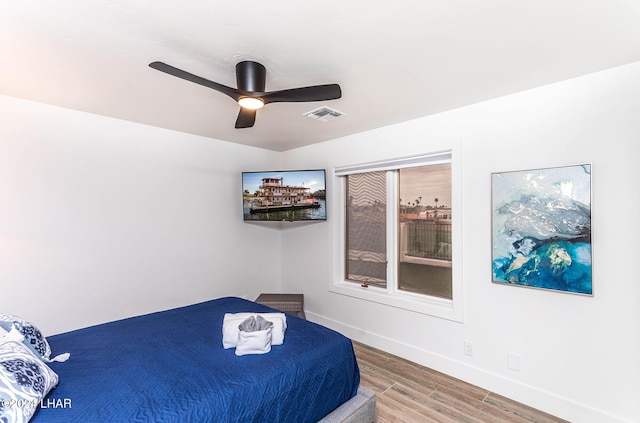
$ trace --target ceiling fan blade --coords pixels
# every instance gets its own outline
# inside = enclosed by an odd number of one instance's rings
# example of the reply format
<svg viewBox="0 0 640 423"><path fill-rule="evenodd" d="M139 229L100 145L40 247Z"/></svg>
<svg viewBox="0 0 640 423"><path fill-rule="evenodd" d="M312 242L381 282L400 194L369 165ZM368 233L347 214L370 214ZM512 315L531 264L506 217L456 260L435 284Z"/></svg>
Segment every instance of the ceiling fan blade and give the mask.
<svg viewBox="0 0 640 423"><path fill-rule="evenodd" d="M331 100L341 98L341 87L337 84L329 84L325 85L321 85L298 88L269 92L261 96L265 104L277 102L305 102Z"/></svg>
<svg viewBox="0 0 640 423"><path fill-rule="evenodd" d="M242 108L241 107L236 121L235 128L237 129L253 127L255 122L256 114L256 110L253 110Z"/></svg>
<svg viewBox="0 0 640 423"><path fill-rule="evenodd" d="M223 85L192 74L162 62L157 61L149 64L150 67L173 76L210 88L220 92L232 98L236 101L243 95L239 90Z"/></svg>

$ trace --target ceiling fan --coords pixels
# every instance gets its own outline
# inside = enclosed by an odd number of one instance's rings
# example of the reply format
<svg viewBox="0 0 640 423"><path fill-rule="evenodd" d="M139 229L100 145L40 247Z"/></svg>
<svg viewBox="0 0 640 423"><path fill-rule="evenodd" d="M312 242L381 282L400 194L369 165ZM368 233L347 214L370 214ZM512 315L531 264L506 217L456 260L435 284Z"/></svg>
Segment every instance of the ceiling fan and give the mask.
<svg viewBox="0 0 640 423"><path fill-rule="evenodd" d="M341 98L341 87L337 84L330 84L310 86L269 92L265 92L266 69L262 64L252 61L243 61L236 64L236 72L237 88L232 88L203 78L161 62L157 61L149 64L150 67L173 76L216 90L234 99L241 107L234 128L248 128L254 126L256 115L256 110L269 103L282 102L307 102L329 100Z"/></svg>

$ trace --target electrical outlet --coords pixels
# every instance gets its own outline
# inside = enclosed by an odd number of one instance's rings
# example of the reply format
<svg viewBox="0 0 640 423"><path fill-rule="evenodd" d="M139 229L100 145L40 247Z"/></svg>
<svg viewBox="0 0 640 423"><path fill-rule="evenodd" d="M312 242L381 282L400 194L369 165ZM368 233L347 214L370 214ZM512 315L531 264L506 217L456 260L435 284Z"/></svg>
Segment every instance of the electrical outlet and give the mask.
<svg viewBox="0 0 640 423"><path fill-rule="evenodd" d="M507 367L512 370L516 371L520 371L520 364L521 360L520 356L512 352L509 352L508 354Z"/></svg>
<svg viewBox="0 0 640 423"><path fill-rule="evenodd" d="M473 356L473 343L470 341L464 341L464 354L468 356Z"/></svg>

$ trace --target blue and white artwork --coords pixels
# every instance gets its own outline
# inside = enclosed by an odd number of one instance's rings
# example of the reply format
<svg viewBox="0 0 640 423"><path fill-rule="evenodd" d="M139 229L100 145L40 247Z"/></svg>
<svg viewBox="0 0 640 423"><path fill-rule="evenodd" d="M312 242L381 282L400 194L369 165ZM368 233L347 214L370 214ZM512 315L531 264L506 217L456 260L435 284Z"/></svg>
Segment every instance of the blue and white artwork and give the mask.
<svg viewBox="0 0 640 423"><path fill-rule="evenodd" d="M592 278L591 228L591 164L574 166L496 173L492 173L492 258L493 282L588 295L593 295Z"/></svg>

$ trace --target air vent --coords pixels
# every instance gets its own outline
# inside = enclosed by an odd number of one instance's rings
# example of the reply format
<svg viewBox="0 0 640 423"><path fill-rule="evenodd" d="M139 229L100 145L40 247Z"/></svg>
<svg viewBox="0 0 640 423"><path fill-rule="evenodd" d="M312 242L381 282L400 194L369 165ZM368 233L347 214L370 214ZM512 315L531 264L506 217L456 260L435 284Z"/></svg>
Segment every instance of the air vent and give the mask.
<svg viewBox="0 0 640 423"><path fill-rule="evenodd" d="M313 110L303 114L305 116L322 122L326 122L334 119L344 115L345 113L332 109L328 107L322 107Z"/></svg>

